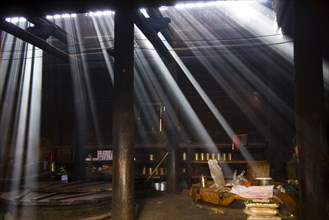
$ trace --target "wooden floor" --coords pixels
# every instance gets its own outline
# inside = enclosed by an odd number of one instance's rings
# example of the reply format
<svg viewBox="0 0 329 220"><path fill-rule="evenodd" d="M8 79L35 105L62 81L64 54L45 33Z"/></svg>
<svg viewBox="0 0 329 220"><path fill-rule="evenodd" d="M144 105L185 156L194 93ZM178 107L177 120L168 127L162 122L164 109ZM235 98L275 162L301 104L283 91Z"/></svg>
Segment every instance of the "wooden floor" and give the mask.
<svg viewBox="0 0 329 220"><path fill-rule="evenodd" d="M111 216L110 208L111 209L112 194L111 196L112 187L110 183L105 181L93 182L80 182L80 181L65 183L58 181L52 182L35 182L20 188L20 189L5 192L0 195L1 201L1 205L0 220L35 220L52 219L56 220L87 219L105 219Z"/></svg>

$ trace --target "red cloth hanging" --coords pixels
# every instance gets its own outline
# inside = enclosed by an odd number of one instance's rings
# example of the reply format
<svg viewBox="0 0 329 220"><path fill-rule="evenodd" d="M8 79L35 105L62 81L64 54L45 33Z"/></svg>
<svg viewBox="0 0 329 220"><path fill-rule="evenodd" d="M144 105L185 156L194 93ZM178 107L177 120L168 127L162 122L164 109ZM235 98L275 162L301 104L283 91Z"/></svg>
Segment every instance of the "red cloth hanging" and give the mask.
<svg viewBox="0 0 329 220"><path fill-rule="evenodd" d="M238 135L234 135L233 138L232 149L235 150L239 150L240 144L240 136Z"/></svg>

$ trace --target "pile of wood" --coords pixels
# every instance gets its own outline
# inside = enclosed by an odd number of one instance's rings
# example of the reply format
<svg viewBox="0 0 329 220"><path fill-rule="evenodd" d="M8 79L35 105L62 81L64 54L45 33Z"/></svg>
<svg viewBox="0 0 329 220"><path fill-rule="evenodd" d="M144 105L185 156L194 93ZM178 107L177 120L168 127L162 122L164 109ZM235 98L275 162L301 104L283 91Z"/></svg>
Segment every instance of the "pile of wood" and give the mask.
<svg viewBox="0 0 329 220"><path fill-rule="evenodd" d="M250 199L245 201L245 206L244 212L247 216L247 220L281 220L281 218L278 214L278 210L279 204L275 201L271 199Z"/></svg>

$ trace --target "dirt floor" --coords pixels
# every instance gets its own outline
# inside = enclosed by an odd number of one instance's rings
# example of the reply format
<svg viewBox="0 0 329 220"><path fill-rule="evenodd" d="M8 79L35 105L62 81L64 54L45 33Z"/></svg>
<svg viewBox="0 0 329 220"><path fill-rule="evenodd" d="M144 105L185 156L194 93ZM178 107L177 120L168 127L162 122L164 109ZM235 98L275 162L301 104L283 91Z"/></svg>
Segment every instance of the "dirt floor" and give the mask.
<svg viewBox="0 0 329 220"><path fill-rule="evenodd" d="M245 220L246 216L243 212L244 205L242 201L236 201L228 206L218 206L205 203L196 203L196 205L188 195L188 190L184 190L179 193L175 194L170 194L166 192L161 192L157 191L136 195L137 209L138 220L216 220L220 219L225 220Z"/></svg>

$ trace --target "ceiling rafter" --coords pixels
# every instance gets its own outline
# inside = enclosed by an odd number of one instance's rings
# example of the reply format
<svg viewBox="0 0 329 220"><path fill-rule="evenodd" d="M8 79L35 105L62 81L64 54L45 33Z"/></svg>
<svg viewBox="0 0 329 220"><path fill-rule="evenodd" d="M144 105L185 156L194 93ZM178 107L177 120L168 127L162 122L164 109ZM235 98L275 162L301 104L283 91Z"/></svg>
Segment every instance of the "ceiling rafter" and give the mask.
<svg viewBox="0 0 329 220"><path fill-rule="evenodd" d="M173 61L173 57L164 44L159 37L154 29L149 22L139 10L135 10L134 13L134 19L135 23L137 26L143 33L146 37L152 44L156 50L157 50L160 55L169 61Z"/></svg>
<svg viewBox="0 0 329 220"><path fill-rule="evenodd" d="M21 28L12 23L8 22L4 20L0 20L0 29L20 39L37 47L38 47L48 53L66 62L70 62L70 59L75 59L75 58L64 52L53 46L49 44L44 40Z"/></svg>
<svg viewBox="0 0 329 220"><path fill-rule="evenodd" d="M52 36L56 38L65 44L67 44L68 40L68 38L73 42L77 42L77 39L70 35L60 27L47 19L48 18L38 17L28 17L27 20L35 25L31 28L35 28L39 29L36 31L43 31L43 29L47 29L45 31L49 30L45 39L46 39L50 36ZM34 29L29 29L32 30L33 30ZM32 32L30 31L32 33L34 32L32 31Z"/></svg>

